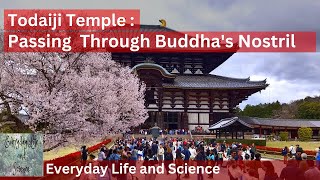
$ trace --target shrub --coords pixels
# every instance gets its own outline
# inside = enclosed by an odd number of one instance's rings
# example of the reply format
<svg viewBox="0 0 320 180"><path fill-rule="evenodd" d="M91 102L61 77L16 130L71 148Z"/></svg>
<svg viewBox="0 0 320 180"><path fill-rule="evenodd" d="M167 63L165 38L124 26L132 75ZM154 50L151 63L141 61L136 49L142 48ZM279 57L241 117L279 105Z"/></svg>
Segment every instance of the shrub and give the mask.
<svg viewBox="0 0 320 180"><path fill-rule="evenodd" d="M279 133L280 141L287 141L288 139L289 133L286 131L282 131Z"/></svg>
<svg viewBox="0 0 320 180"><path fill-rule="evenodd" d="M276 136L275 137L275 133L270 133L272 134L267 136L268 141L273 141L274 140Z"/></svg>
<svg viewBox="0 0 320 180"><path fill-rule="evenodd" d="M307 141L311 139L312 137L312 129L308 127L302 127L298 129L298 134L299 140L303 141Z"/></svg>

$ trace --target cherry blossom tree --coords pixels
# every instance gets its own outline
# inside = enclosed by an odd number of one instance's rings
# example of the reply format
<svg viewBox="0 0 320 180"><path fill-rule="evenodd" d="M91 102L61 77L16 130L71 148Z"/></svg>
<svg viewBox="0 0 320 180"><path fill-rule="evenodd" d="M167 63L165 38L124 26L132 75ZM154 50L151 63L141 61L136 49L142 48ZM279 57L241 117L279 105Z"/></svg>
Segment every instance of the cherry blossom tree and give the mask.
<svg viewBox="0 0 320 180"><path fill-rule="evenodd" d="M0 29L0 110L3 110L10 114L11 114L14 103L15 104L16 100L13 96L14 88L14 84L10 79L10 71L6 71L6 66L4 58L3 47L3 33Z"/></svg>
<svg viewBox="0 0 320 180"><path fill-rule="evenodd" d="M15 103L19 102L20 107L24 107L30 118L26 123L30 128L36 132L41 132L45 134L45 147L56 147L67 142L77 143L83 143L83 139L88 141L94 138L102 138L110 134L126 131L131 127L137 126L144 122L147 117L147 111L144 105L144 97L145 85L139 81L138 77L133 73L129 67L123 67L117 63L111 60L111 53L8 53L4 55L2 59L6 78L9 82L0 81L0 87L11 87L14 91L10 93L13 98Z"/></svg>

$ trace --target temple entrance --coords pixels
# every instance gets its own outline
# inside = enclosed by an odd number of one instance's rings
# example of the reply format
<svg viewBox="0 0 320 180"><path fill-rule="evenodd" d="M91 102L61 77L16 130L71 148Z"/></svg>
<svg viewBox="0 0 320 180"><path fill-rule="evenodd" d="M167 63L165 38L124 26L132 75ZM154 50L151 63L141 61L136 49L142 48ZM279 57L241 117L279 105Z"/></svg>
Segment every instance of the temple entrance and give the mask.
<svg viewBox="0 0 320 180"><path fill-rule="evenodd" d="M178 129L179 128L178 125L180 114L179 112L165 112L164 115L164 127L165 127L170 130Z"/></svg>
<svg viewBox="0 0 320 180"><path fill-rule="evenodd" d="M178 129L178 125L176 124L168 124L168 128L169 130Z"/></svg>

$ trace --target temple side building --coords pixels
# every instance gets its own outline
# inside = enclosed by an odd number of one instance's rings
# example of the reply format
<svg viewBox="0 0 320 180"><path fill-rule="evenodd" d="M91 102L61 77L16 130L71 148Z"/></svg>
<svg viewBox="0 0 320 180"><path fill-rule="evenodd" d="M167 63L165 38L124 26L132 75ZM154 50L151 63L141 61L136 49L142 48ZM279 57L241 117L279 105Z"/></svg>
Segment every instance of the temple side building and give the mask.
<svg viewBox="0 0 320 180"><path fill-rule="evenodd" d="M159 53L147 52L142 53L136 52L129 53L112 53L113 60L130 67L137 73L140 79L146 83L147 89L145 98L146 100L145 104L150 116L141 128L150 128L156 123L161 129L184 129L193 130L197 127L201 127L205 130L208 130L209 126L225 118L234 116L234 110L237 105L248 98L251 95L265 89L268 85L265 80L259 81L252 81L248 78L243 79L220 76L211 74L212 71L218 67L235 53L208 53L192 52L194 53L164 52ZM141 25L140 32L159 32L174 31L168 28L156 25Z"/></svg>
<svg viewBox="0 0 320 180"><path fill-rule="evenodd" d="M245 134L250 136L247 138L266 138L269 136L279 136L280 132L288 132L288 138L293 139L298 138L298 129L301 127L308 127L312 129L312 139L320 139L320 119L276 119L266 118L244 117L232 117L223 119L222 119L209 127L209 130L215 132L216 138L227 138L238 139L245 138Z"/></svg>

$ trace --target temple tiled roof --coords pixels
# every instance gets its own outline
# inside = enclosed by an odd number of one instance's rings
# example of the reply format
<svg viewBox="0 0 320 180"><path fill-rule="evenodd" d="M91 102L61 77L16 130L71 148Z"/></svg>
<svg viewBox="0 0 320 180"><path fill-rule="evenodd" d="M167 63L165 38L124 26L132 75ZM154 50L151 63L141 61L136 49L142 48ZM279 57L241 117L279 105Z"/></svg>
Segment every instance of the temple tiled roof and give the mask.
<svg viewBox="0 0 320 180"><path fill-rule="evenodd" d="M161 66L157 64L151 63L141 63L136 65L131 69L134 71L136 71L140 69L154 69L159 70L162 74L164 76L172 78L175 78L175 75L170 73L164 68Z"/></svg>
<svg viewBox="0 0 320 180"><path fill-rule="evenodd" d="M143 32L178 32L167 27L162 27L159 25L140 25L140 31Z"/></svg>
<svg viewBox="0 0 320 180"><path fill-rule="evenodd" d="M304 127L316 128L320 128L320 119L313 119L309 120L305 119L278 119L264 118L244 117L231 117L233 118L228 118L222 119L210 127L209 130L219 129L224 128L232 124L237 121L244 125L245 126L249 127L258 126L281 127L295 128Z"/></svg>
<svg viewBox="0 0 320 180"><path fill-rule="evenodd" d="M245 122L252 125L270 126L285 127L320 127L320 119L308 119L310 120L302 119L279 119L263 118L245 117L238 118Z"/></svg>
<svg viewBox="0 0 320 180"><path fill-rule="evenodd" d="M173 83L166 83L162 85L166 88L182 88L189 89L187 88L198 89L232 89L237 88L242 89L240 88L247 89L245 88L255 89L253 88L263 89L267 87L268 85L265 80L261 81L252 81L251 82L249 78L244 79L232 78L221 76L214 75L208 74L210 75L179 75L175 78Z"/></svg>
<svg viewBox="0 0 320 180"><path fill-rule="evenodd" d="M238 122L243 125L249 128L253 128L254 127L249 124L236 117L232 117L234 118L229 118L223 119L209 127L209 130L212 130L224 128L229 126L237 122Z"/></svg>

